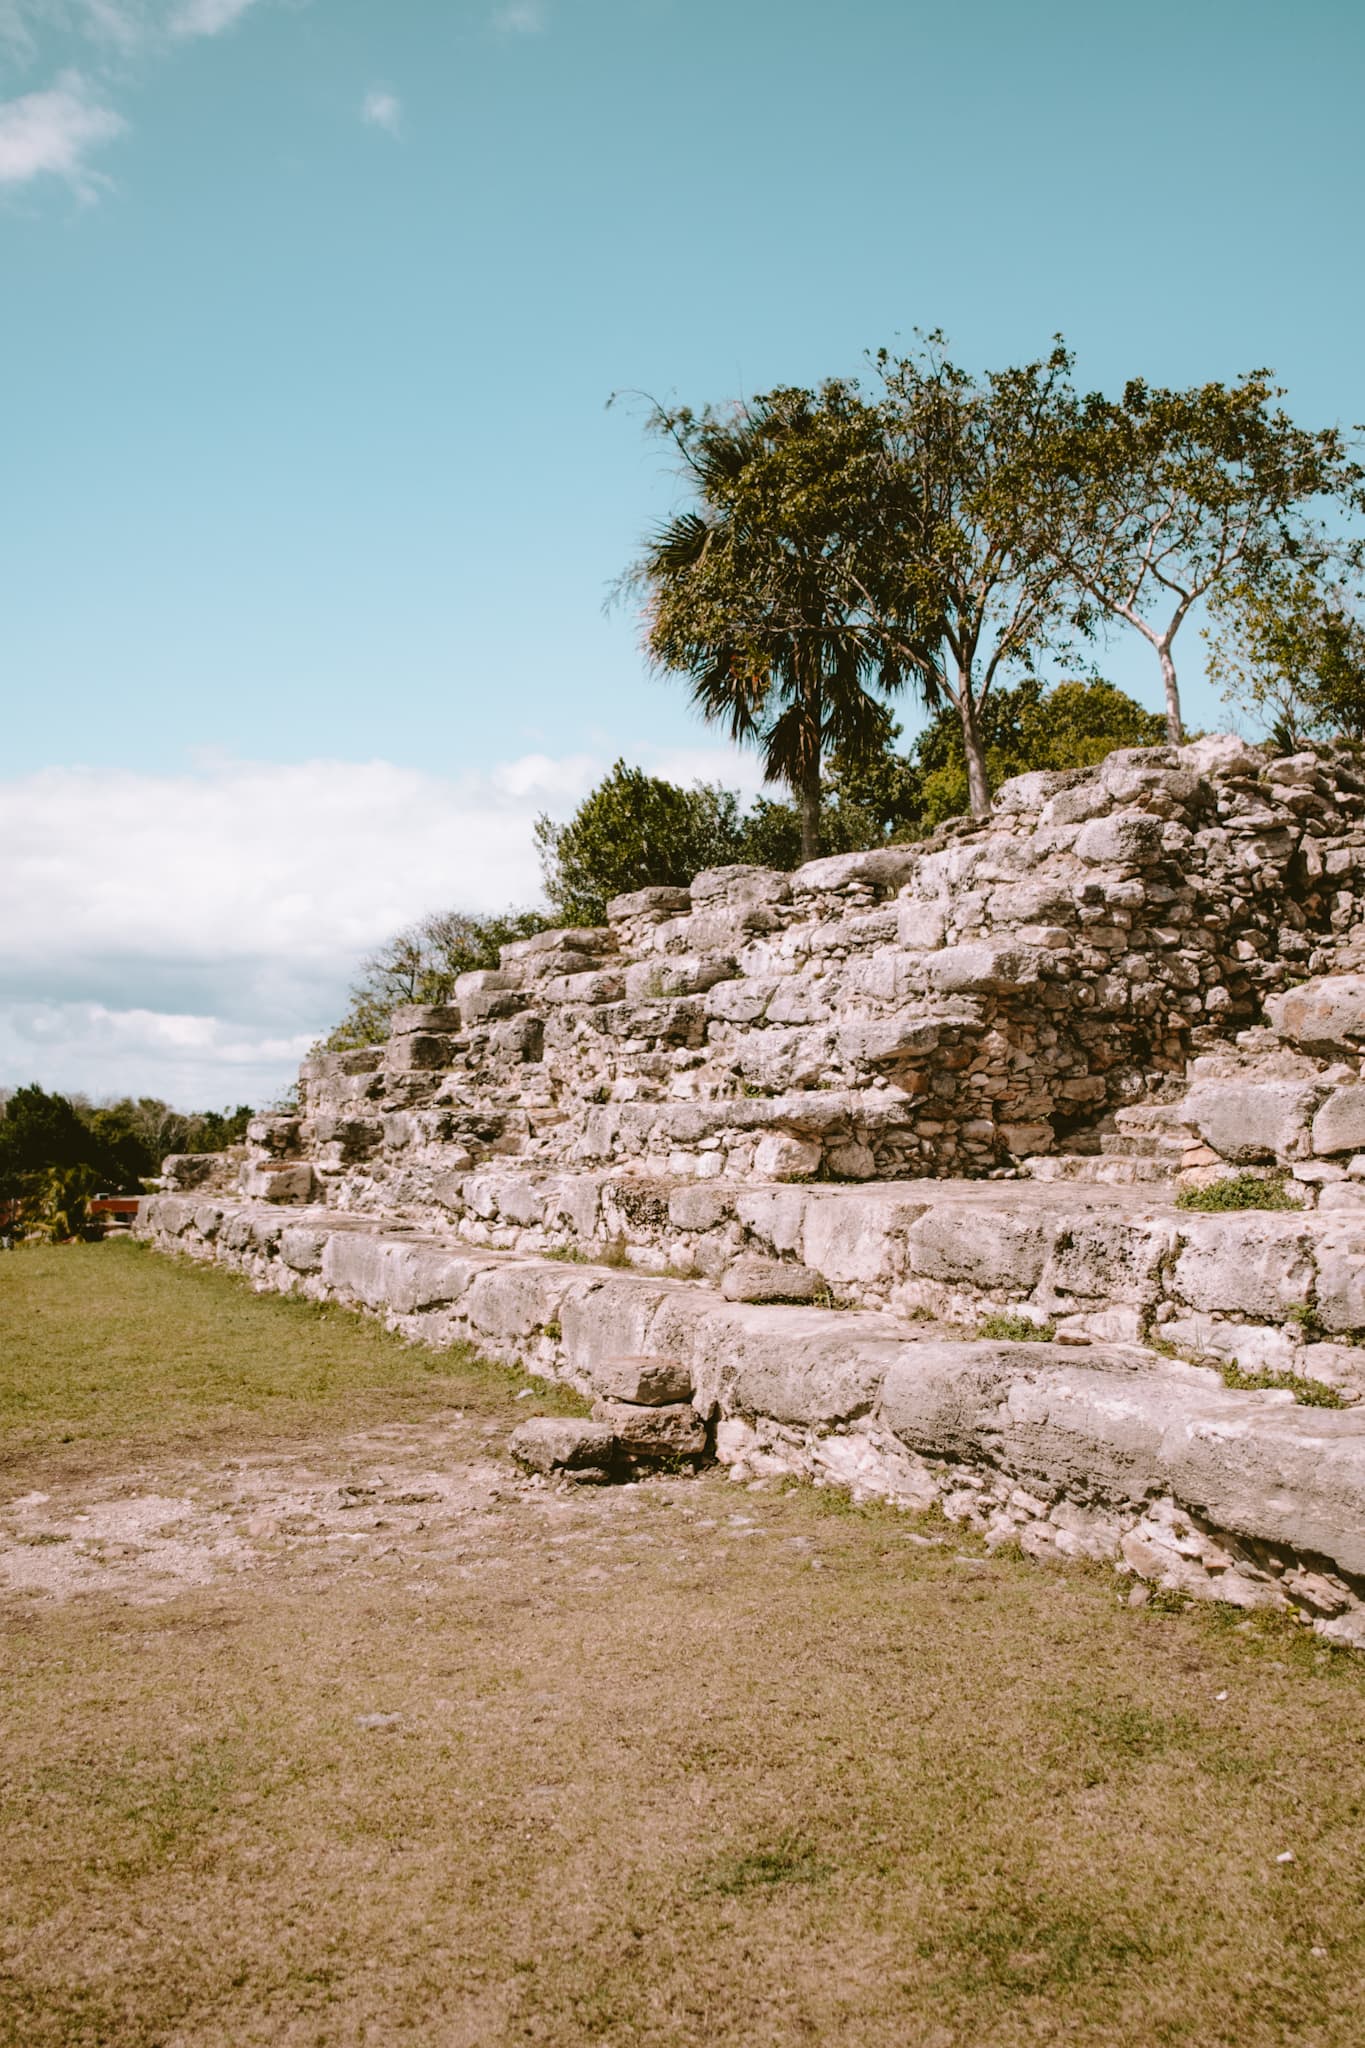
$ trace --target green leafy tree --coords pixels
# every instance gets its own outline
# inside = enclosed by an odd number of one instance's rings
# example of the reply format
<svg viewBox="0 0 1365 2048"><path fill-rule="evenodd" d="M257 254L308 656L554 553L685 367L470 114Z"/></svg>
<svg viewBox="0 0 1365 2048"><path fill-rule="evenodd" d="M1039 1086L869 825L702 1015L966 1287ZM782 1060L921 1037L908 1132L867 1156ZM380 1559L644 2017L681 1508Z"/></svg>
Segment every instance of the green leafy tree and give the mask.
<svg viewBox="0 0 1365 2048"><path fill-rule="evenodd" d="M1289 752L1306 741L1340 738L1365 741L1365 625L1356 593L1341 585L1326 585L1307 570L1281 566L1261 578L1225 585L1211 598L1208 669L1211 679L1223 686L1224 699L1259 723Z"/></svg>
<svg viewBox="0 0 1365 2048"><path fill-rule="evenodd" d="M1085 399L1037 468L1034 496L1054 506L1055 545L1083 600L1141 633L1157 654L1164 686L1168 737L1178 743L1183 721L1173 645L1195 603L1233 582L1263 583L1281 565L1317 572L1342 544L1331 528L1335 515L1361 505L1362 472L1338 429L1307 430L1296 425L1276 402L1285 395L1266 370L1255 370L1228 386L1217 382L1175 391L1132 380L1116 403L1096 394Z"/></svg>
<svg viewBox="0 0 1365 2048"><path fill-rule="evenodd" d="M989 807L988 707L991 694L1010 670L1032 671L1040 655L1060 652L1088 627L1089 611L1078 599L1060 524L1074 509L1061 492L1040 492L1035 477L1073 418L1072 357L1060 341L1046 358L977 378L947 359L943 336L934 331L906 358L877 355L886 393L880 411L890 466L892 505L872 522L863 558L896 549L862 593L885 646L894 648L903 674L914 674L929 706L948 705L959 720L971 812L983 816Z"/></svg>
<svg viewBox="0 0 1365 2048"><path fill-rule="evenodd" d="M686 677L701 715L762 754L766 777L791 789L800 817L802 858L813 858L821 848L821 766L832 749L853 760L878 752L880 693L895 692L914 673L904 654L903 582L898 611L885 572L900 561L894 535L906 473L889 460L880 414L847 382L829 381L816 392L785 387L726 411L653 408L649 424L676 447L695 501L656 532L624 583L643 595L647 650L660 669ZM897 633L883 630L894 610Z"/></svg>
<svg viewBox="0 0 1365 2048"><path fill-rule="evenodd" d="M362 963L360 975L351 988L348 1012L320 1044L321 1051L340 1051L381 1043L387 1038L391 1011L401 1003L440 1004L450 1000L457 977L466 971L498 967L500 946L545 930L552 920L536 909L510 909L502 913L484 915L452 911L436 913L403 930Z"/></svg>
<svg viewBox="0 0 1365 2048"><path fill-rule="evenodd" d="M604 921L607 902L614 896L650 886L686 886L698 871L742 859L743 832L738 796L716 785L697 783L687 790L618 760L565 825L543 816L536 821L535 832L548 896L560 923L596 926Z"/></svg>
<svg viewBox="0 0 1365 2048"><path fill-rule="evenodd" d="M1112 685L1102 681L1066 681L1047 688L1035 677L1024 677L1016 687L998 689L989 696L983 708L981 736L992 785L1033 769L1067 769L1095 765L1117 747L1155 745L1165 738L1165 721ZM960 723L946 706L916 740L909 767L917 788L917 829L922 831L969 809L969 784Z"/></svg>

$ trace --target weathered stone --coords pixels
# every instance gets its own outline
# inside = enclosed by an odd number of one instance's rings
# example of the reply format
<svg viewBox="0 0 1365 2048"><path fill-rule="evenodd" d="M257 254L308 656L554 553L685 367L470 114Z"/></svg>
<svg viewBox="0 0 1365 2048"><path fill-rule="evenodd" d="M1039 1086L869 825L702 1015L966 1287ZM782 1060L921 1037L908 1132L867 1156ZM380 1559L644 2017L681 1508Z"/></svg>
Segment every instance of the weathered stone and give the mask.
<svg viewBox="0 0 1365 2048"><path fill-rule="evenodd" d="M973 943L946 948L927 956L924 963L924 971L931 988L947 993L1003 992L1023 989L1038 980L1038 955L1032 948L996 943Z"/></svg>
<svg viewBox="0 0 1365 2048"><path fill-rule="evenodd" d="M822 1147L815 1142L775 1133L761 1139L756 1149L754 1163L755 1173L762 1178L781 1179L807 1178L818 1170L823 1156Z"/></svg>
<svg viewBox="0 0 1365 2048"><path fill-rule="evenodd" d="M592 1377L597 1394L605 1401L653 1407L691 1402L694 1389L691 1367L675 1358L652 1355L631 1355L606 1358L594 1366Z"/></svg>
<svg viewBox="0 0 1365 2048"><path fill-rule="evenodd" d="M507 1445L513 1458L530 1471L544 1475L591 1472L607 1476L616 1456L615 1431L604 1421L573 1418L532 1417L515 1428Z"/></svg>
<svg viewBox="0 0 1365 2048"><path fill-rule="evenodd" d="M1200 1081L1189 1092L1181 1116L1221 1158L1238 1164L1290 1158L1307 1147L1307 1127L1322 1090L1311 1083L1250 1078Z"/></svg>
<svg viewBox="0 0 1365 2048"><path fill-rule="evenodd" d="M1094 819L1083 825L1075 844L1075 852L1080 859L1090 864L1127 866L1142 865L1160 858L1163 850L1162 823L1145 812L1121 812Z"/></svg>
<svg viewBox="0 0 1365 2048"><path fill-rule="evenodd" d="M621 1451L634 1460L647 1462L702 1456L708 1444L705 1422L688 1403L637 1406L618 1401L601 1399L594 1404L593 1417L610 1428Z"/></svg>
<svg viewBox="0 0 1365 2048"><path fill-rule="evenodd" d="M1341 1087L1326 1098L1313 1120L1311 1136L1313 1150L1317 1155L1356 1154L1365 1144L1365 1085Z"/></svg>
<svg viewBox="0 0 1365 2048"><path fill-rule="evenodd" d="M307 1204L314 1199L317 1187L316 1177L312 1165L306 1162L286 1162L252 1167L244 1176L244 1187L248 1194L278 1205Z"/></svg>
<svg viewBox="0 0 1365 2048"><path fill-rule="evenodd" d="M168 1190L188 1190L226 1182L235 1163L230 1152L169 1155L162 1161L162 1180Z"/></svg>
<svg viewBox="0 0 1365 2048"><path fill-rule="evenodd" d="M656 886L618 896L610 900L607 906L607 915L614 925L637 917L685 914L691 908L691 895L687 889Z"/></svg>
<svg viewBox="0 0 1365 2048"><path fill-rule="evenodd" d="M1313 1289L1314 1270L1311 1243L1302 1220L1253 1212L1192 1216L1181 1220L1182 1245L1170 1279L1173 1293L1195 1310L1281 1318L1292 1308L1306 1306Z"/></svg>
<svg viewBox="0 0 1365 2048"><path fill-rule="evenodd" d="M395 1037L411 1033L450 1034L459 1030L461 1021L459 1009L453 1005L410 1004L397 1006L390 1015L390 1036Z"/></svg>
<svg viewBox="0 0 1365 2048"><path fill-rule="evenodd" d="M1031 1293L1041 1277L1053 1234L1050 1220L1036 1215L966 1209L954 1203L931 1206L910 1228L906 1238L909 1271L944 1282L964 1282L1020 1299Z"/></svg>
<svg viewBox="0 0 1365 2048"><path fill-rule="evenodd" d="M736 1302L809 1302L816 1298L823 1286L821 1275L806 1267L751 1255L738 1259L727 1268L721 1285L725 1300Z"/></svg>
<svg viewBox="0 0 1365 2048"><path fill-rule="evenodd" d="M1266 1013L1279 1034L1309 1052L1328 1057L1348 1053L1358 1053L1365 1044L1365 975L1344 974L1316 978L1266 1000Z"/></svg>
<svg viewBox="0 0 1365 2048"><path fill-rule="evenodd" d="M733 958L673 955L651 957L633 964L625 970L625 993L628 999L668 998L703 993L717 984L734 978L736 969Z"/></svg>

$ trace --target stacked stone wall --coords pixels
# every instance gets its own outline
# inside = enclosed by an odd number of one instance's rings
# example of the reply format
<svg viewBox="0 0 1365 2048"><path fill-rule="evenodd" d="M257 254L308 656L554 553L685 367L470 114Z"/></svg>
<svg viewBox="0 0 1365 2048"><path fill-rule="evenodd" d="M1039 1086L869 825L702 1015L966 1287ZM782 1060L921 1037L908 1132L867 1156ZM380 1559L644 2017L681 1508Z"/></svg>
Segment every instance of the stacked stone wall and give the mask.
<svg viewBox="0 0 1365 2048"><path fill-rule="evenodd" d="M1187 1064L1261 1023L1267 1000L1348 960L1365 888L1365 783L1352 761L1307 754L1277 760L1228 740L1115 753L1096 770L1023 776L1003 787L987 822L954 821L924 844L814 861L790 875L741 866L698 875L689 890L653 889L615 901L605 928L549 932L504 948L500 968L461 977L450 1005L396 1011L387 1045L306 1061L298 1117L257 1120L248 1192L385 1213L461 1213L465 1175L490 1164L687 1179L860 1181L1013 1172L1025 1158L1102 1148L1116 1118L1181 1094Z"/></svg>

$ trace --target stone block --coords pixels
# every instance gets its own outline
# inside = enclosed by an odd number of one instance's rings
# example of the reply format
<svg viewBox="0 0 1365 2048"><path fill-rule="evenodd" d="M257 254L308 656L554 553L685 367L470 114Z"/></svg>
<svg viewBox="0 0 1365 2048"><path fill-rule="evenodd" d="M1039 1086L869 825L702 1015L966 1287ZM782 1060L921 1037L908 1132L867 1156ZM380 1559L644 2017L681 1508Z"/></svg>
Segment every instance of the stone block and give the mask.
<svg viewBox="0 0 1365 2048"><path fill-rule="evenodd" d="M943 946L947 926L946 903L938 899L926 901L910 897L898 904L898 937L900 946L913 951L936 951Z"/></svg>
<svg viewBox="0 0 1365 2048"><path fill-rule="evenodd" d="M1051 1217L1004 1206L988 1208L946 1200L927 1208L906 1234L907 1264L911 1274L950 1283L966 1284L986 1292L1021 1298L1030 1294L1040 1281L1056 1227Z"/></svg>
<svg viewBox="0 0 1365 2048"><path fill-rule="evenodd" d="M603 1401L649 1407L666 1407L691 1401L694 1389L691 1367L676 1358L652 1355L625 1355L603 1359L593 1367L592 1384Z"/></svg>
<svg viewBox="0 0 1365 2048"><path fill-rule="evenodd" d="M449 1034L460 1030L461 1019L458 1007L453 1005L410 1004L397 1006L390 1015L390 1038L413 1033Z"/></svg>
<svg viewBox="0 0 1365 2048"><path fill-rule="evenodd" d="M1038 953L1032 948L989 942L975 942L942 949L925 957L922 969L930 987L943 993L1003 993L1017 991L1037 983L1039 976Z"/></svg>
<svg viewBox="0 0 1365 2048"><path fill-rule="evenodd" d="M1311 1137L1313 1150L1316 1155L1355 1154L1365 1147L1365 1084L1338 1088L1328 1095L1313 1120Z"/></svg>
<svg viewBox="0 0 1365 2048"><path fill-rule="evenodd" d="M607 903L607 917L613 924L641 916L660 917L686 914L691 909L691 895L687 889L657 886L616 896Z"/></svg>
<svg viewBox="0 0 1365 2048"><path fill-rule="evenodd" d="M291 1225L282 1230L280 1241L280 1255L282 1262L296 1272L305 1273L320 1271L323 1263L323 1254L329 1234L326 1230L300 1225Z"/></svg>
<svg viewBox="0 0 1365 2048"><path fill-rule="evenodd" d="M1253 1212L1182 1217L1179 1226L1182 1244L1171 1275L1170 1290L1175 1298L1202 1312L1246 1315L1281 1320L1292 1306L1306 1306L1313 1288L1314 1266L1311 1245L1302 1220Z"/></svg>
<svg viewBox="0 0 1365 2048"><path fill-rule="evenodd" d="M669 1196L668 1213L670 1223L677 1229L704 1233L714 1228L730 1213L733 1197L726 1189L706 1185L686 1184L672 1189Z"/></svg>
<svg viewBox="0 0 1365 2048"><path fill-rule="evenodd" d="M625 976L616 968L549 977L540 987L538 993L540 1000L552 1004L604 1004L620 1001L626 992Z"/></svg>
<svg viewBox="0 0 1365 2048"><path fill-rule="evenodd" d="M717 1397L724 1411L768 1418L785 1425L824 1428L869 1412L874 1405L890 1360L908 1348L896 1323L871 1315L855 1317L832 1310L802 1307L719 1304L695 1326L692 1342L698 1393Z"/></svg>
<svg viewBox="0 0 1365 2048"><path fill-rule="evenodd" d="M1266 1000L1266 1013L1277 1033L1307 1052L1328 1058L1360 1052L1365 1043L1365 975L1344 974L1317 978Z"/></svg>
<svg viewBox="0 0 1365 2048"><path fill-rule="evenodd" d="M317 1191L316 1175L309 1162L292 1162L251 1167L244 1175L244 1191L255 1198L279 1205L305 1205L314 1201Z"/></svg>
<svg viewBox="0 0 1365 2048"><path fill-rule="evenodd" d="M790 876L775 870L748 864L732 864L703 871L694 877L690 886L690 899L693 905L704 905L712 909L724 906L738 907L756 903L785 903L791 898Z"/></svg>
<svg viewBox="0 0 1365 2048"><path fill-rule="evenodd" d="M547 953L552 954L565 951L587 955L614 952L618 944L617 936L609 926L551 928L505 944L500 949L500 960L504 970Z"/></svg>
<svg viewBox="0 0 1365 2048"><path fill-rule="evenodd" d="M994 794L992 808L995 813L1007 816L1036 817L1045 803L1083 778L1077 770L1054 771L1034 770L1008 779L1000 784Z"/></svg>
<svg viewBox="0 0 1365 2048"><path fill-rule="evenodd" d="M1075 854L1082 860L1093 865L1140 866L1160 859L1163 852L1163 821L1145 812L1117 812L1106 817L1093 819L1082 826L1075 844Z"/></svg>
<svg viewBox="0 0 1365 2048"><path fill-rule="evenodd" d="M1278 1079L1231 1078L1196 1081L1180 1111L1181 1121L1197 1130L1202 1140L1222 1158L1237 1164L1290 1159L1306 1149L1308 1127L1322 1090L1310 1083Z"/></svg>
<svg viewBox="0 0 1365 2048"><path fill-rule="evenodd" d="M824 1283L820 1274L804 1266L748 1255L735 1260L726 1270L721 1290L725 1300L733 1302L811 1302L822 1291Z"/></svg>
<svg viewBox="0 0 1365 2048"><path fill-rule="evenodd" d="M720 983L732 980L738 972L733 958L715 955L658 955L630 964L625 970L625 994L628 1000L665 999L703 993Z"/></svg>
<svg viewBox="0 0 1365 2048"><path fill-rule="evenodd" d="M464 1311L473 1330L500 1339L527 1337L560 1317L562 1299L571 1284L568 1270L547 1264L525 1265L497 1265L488 1266L472 1280L464 1301Z"/></svg>
<svg viewBox="0 0 1365 2048"><path fill-rule="evenodd" d="M834 1286L857 1284L888 1287L901 1277L905 1262L904 1237L910 1225L927 1210L927 1197L908 1191L903 1200L889 1201L882 1196L854 1191L836 1194L813 1193L806 1206L800 1249L805 1262Z"/></svg>
<svg viewBox="0 0 1365 2048"><path fill-rule="evenodd" d="M618 1401L601 1399L594 1403L593 1418L611 1429L619 1449L632 1460L647 1462L660 1461L676 1457L695 1458L704 1454L707 1447L707 1425L688 1402L651 1406L637 1406Z"/></svg>
<svg viewBox="0 0 1365 2048"><path fill-rule="evenodd" d="M754 1170L757 1177L765 1179L792 1179L809 1177L817 1171L823 1158L823 1149L818 1143L778 1133L772 1133L760 1139L755 1151Z"/></svg>
<svg viewBox="0 0 1365 2048"><path fill-rule="evenodd" d="M541 1058L544 1038L544 1020L528 1012L493 1024L490 1033L490 1043L498 1053L517 1061L536 1062Z"/></svg>
<svg viewBox="0 0 1365 2048"><path fill-rule="evenodd" d="M1331 1244L1319 1247L1317 1258L1317 1281L1314 1300L1315 1315L1322 1326L1333 1334L1352 1335L1365 1332L1365 1246L1358 1249L1351 1244Z"/></svg>
<svg viewBox="0 0 1365 2048"><path fill-rule="evenodd" d="M842 1055L852 1063L874 1066L926 1059L938 1048L944 1027L939 1019L900 1016L846 1025L838 1033L838 1047Z"/></svg>
<svg viewBox="0 0 1365 2048"><path fill-rule="evenodd" d="M891 893L913 878L920 857L914 848L888 847L818 858L803 864L791 876L791 889L795 894L833 893L857 884L868 886L880 893Z"/></svg>
<svg viewBox="0 0 1365 2048"><path fill-rule="evenodd" d="M574 1418L533 1417L519 1425L510 1437L508 1447L513 1458L527 1470L544 1475L592 1473L607 1477L616 1458L615 1432L603 1421Z"/></svg>
<svg viewBox="0 0 1365 2048"><path fill-rule="evenodd" d="M230 1169L232 1158L230 1154L223 1152L180 1155L167 1155L162 1162L162 1176L167 1189L186 1190L204 1187L216 1179L221 1179Z"/></svg>

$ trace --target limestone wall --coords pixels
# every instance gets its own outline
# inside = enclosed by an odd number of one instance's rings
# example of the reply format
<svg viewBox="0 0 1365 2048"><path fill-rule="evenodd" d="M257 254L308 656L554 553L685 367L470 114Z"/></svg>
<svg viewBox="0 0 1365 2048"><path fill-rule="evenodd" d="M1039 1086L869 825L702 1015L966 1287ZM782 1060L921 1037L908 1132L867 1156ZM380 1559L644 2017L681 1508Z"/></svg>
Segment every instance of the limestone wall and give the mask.
<svg viewBox="0 0 1365 2048"><path fill-rule="evenodd" d="M1020 1160L1100 1146L1115 1123L1180 1096L1190 1055L1206 1057L1262 1021L1268 999L1350 961L1365 886L1365 783L1348 760L1305 755L1276 760L1221 738L1185 748L1121 751L1094 771L1026 776L1004 785L985 824L956 821L924 844L816 861L788 875L741 866L698 875L689 890L648 890L613 903L608 927L547 933L505 948L499 970L463 976L450 1006L396 1011L387 1045L306 1062L298 1118L256 1120L247 1192L389 1214L460 1214L469 1169L493 1163L698 1180L875 1180L1012 1171Z"/></svg>

